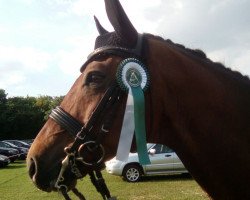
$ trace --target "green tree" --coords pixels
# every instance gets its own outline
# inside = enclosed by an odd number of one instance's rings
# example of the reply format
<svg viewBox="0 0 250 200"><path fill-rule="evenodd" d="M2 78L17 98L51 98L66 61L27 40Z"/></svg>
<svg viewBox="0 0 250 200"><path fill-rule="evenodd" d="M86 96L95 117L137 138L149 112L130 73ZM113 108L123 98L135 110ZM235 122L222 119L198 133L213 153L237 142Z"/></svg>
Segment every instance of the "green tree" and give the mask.
<svg viewBox="0 0 250 200"><path fill-rule="evenodd" d="M7 95L3 89L0 89L0 139L23 139L34 138L48 118L50 113L53 108L60 104L64 96L54 97L48 96L32 97L26 96L28 97L15 97L7 98Z"/></svg>
<svg viewBox="0 0 250 200"><path fill-rule="evenodd" d="M6 95L5 90L1 89L0 90L0 120L2 120L4 116L3 117L6 107L7 97L7 93Z"/></svg>
<svg viewBox="0 0 250 200"><path fill-rule="evenodd" d="M44 113L44 120L47 120L52 109L59 105L60 105L61 102L64 97L64 96L55 97L47 96L41 96L37 98L36 102L36 106L40 108L39 109Z"/></svg>
<svg viewBox="0 0 250 200"><path fill-rule="evenodd" d="M4 128L6 116L6 110L7 94L6 95L5 90L1 89L0 90L0 137L4 137L5 132L2 131Z"/></svg>
<svg viewBox="0 0 250 200"><path fill-rule="evenodd" d="M13 97L7 99L4 123L0 128L1 130L0 132L4 133L5 138L14 139L20 139L34 137L35 135L39 130L42 126L43 122L43 114L35 105L36 99L33 97Z"/></svg>
<svg viewBox="0 0 250 200"><path fill-rule="evenodd" d="M0 90L0 105L3 104L5 104L7 100L7 93L6 95L5 90L1 89Z"/></svg>

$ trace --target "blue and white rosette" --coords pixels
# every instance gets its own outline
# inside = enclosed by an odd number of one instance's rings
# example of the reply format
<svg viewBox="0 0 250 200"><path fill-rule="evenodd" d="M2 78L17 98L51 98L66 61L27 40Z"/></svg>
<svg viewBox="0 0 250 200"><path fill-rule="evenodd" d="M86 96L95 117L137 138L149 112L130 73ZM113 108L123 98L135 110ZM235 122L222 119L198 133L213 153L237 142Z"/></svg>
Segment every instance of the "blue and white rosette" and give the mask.
<svg viewBox="0 0 250 200"><path fill-rule="evenodd" d="M142 165L150 164L150 161L148 155L146 143L145 113L145 107L144 92L149 85L149 76L145 66L138 60L134 58L129 58L124 60L119 64L117 74L117 81L120 87L124 90L128 92L127 103L124 116L120 137L117 151L116 160L127 161L131 146L133 138L134 132L136 137L136 144L139 160Z"/></svg>

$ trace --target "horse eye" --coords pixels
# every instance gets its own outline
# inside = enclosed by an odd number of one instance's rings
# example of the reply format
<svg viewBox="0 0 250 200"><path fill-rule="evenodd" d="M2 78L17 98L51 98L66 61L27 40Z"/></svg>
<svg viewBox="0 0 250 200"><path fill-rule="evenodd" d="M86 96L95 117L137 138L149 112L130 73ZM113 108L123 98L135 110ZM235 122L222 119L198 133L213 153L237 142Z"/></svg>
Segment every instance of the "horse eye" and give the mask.
<svg viewBox="0 0 250 200"><path fill-rule="evenodd" d="M98 85L102 83L105 77L105 75L103 73L99 72L92 72L88 74L86 81L87 84L91 84Z"/></svg>

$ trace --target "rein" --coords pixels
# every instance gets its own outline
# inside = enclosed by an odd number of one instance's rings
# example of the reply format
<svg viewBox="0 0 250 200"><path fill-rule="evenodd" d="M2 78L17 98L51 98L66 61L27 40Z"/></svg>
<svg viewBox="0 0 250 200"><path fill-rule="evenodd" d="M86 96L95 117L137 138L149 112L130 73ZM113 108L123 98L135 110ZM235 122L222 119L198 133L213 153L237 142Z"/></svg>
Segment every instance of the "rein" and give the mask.
<svg viewBox="0 0 250 200"><path fill-rule="evenodd" d="M67 193L68 193L69 189L66 183L66 178L65 173L69 170L74 174L77 179L81 179L85 176L78 167L80 165L85 168L93 184L104 200L115 200L115 197L111 197L110 193L102 176L101 171L105 166L104 163L105 150L101 143L104 137L108 134L115 116L117 106L119 105L120 100L124 94L124 93L116 81L108 88L96 108L92 113L87 123L83 125L75 119L75 118L65 111L59 106L53 109L49 117L51 118L63 128L69 132L75 139L72 145L64 149L66 156L62 162L61 169L56 182L55 186L63 195L66 200L71 200ZM100 56L107 55L117 55L125 58L130 57L141 58L142 50L142 45L143 35L138 34L137 43L135 49L129 49L121 47L101 47L97 49L89 55L87 60L80 70L83 71L87 64L91 62ZM80 200L84 200L86 198L74 187L72 191ZM92 132L99 128L98 134ZM101 124L101 127L96 127L96 124Z"/></svg>

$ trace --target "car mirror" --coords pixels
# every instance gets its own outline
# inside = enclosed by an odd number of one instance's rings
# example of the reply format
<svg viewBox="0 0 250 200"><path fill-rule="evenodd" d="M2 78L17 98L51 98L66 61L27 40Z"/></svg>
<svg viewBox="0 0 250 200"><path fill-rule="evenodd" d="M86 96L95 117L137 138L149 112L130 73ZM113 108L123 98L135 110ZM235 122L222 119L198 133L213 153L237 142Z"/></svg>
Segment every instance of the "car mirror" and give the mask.
<svg viewBox="0 0 250 200"><path fill-rule="evenodd" d="M154 155L156 152L156 150L154 149L150 149L149 152L150 155Z"/></svg>

